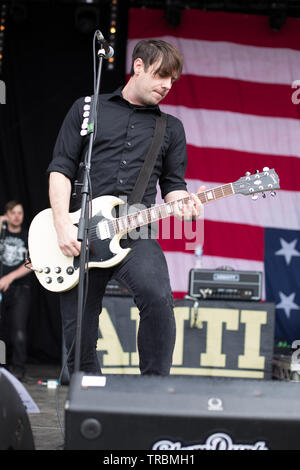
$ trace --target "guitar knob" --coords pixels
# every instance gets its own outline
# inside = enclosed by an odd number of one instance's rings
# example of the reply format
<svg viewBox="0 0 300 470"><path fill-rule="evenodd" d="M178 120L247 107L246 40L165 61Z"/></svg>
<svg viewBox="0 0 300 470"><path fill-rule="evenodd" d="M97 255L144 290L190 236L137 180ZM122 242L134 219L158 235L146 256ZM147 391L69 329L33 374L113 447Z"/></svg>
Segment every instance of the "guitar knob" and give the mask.
<svg viewBox="0 0 300 470"><path fill-rule="evenodd" d="M259 172L258 168L257 170L256 168L255 173L258 174Z"/></svg>
<svg viewBox="0 0 300 470"><path fill-rule="evenodd" d="M264 193L262 193L262 197L265 198L266 198L266 194Z"/></svg>
<svg viewBox="0 0 300 470"><path fill-rule="evenodd" d="M273 191L270 193L272 197L275 197L276 196L276 192L274 191Z"/></svg>
<svg viewBox="0 0 300 470"><path fill-rule="evenodd" d="M71 266L69 266L66 270L67 274L72 275L74 272L74 268Z"/></svg>
<svg viewBox="0 0 300 470"><path fill-rule="evenodd" d="M48 285L49 284L52 282L52 278L50 277L46 277L45 281Z"/></svg>
<svg viewBox="0 0 300 470"><path fill-rule="evenodd" d="M49 267L45 267L44 270L44 271L46 274L50 273L50 268Z"/></svg>
<svg viewBox="0 0 300 470"><path fill-rule="evenodd" d="M57 274L61 272L61 268L60 267L56 267L55 269L55 273L57 273Z"/></svg>
<svg viewBox="0 0 300 470"><path fill-rule="evenodd" d="M251 174L248 170L245 174L245 176L250 176Z"/></svg>
<svg viewBox="0 0 300 470"><path fill-rule="evenodd" d="M64 280L62 276L61 276L57 278L57 282L60 283L62 283Z"/></svg>
<svg viewBox="0 0 300 470"><path fill-rule="evenodd" d="M264 172L268 172L269 171L269 167L264 167L263 170Z"/></svg>

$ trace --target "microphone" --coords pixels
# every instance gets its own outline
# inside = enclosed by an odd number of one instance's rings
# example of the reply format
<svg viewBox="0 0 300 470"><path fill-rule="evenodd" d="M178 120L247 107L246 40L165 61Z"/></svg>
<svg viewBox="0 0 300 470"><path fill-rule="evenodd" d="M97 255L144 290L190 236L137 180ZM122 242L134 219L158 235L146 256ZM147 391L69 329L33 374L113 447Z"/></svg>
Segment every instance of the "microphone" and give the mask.
<svg viewBox="0 0 300 470"><path fill-rule="evenodd" d="M6 236L7 227L7 223L4 219L1 226L0 239L3 240L4 240ZM1 251L0 249L0 254L2 257L2 251L3 253L4 247L3 245L2 247L3 248Z"/></svg>
<svg viewBox="0 0 300 470"><path fill-rule="evenodd" d="M106 59L110 59L114 54L114 50L107 41L104 37L102 33L98 30L96 32L96 36L99 43L104 50L105 52L105 57Z"/></svg>

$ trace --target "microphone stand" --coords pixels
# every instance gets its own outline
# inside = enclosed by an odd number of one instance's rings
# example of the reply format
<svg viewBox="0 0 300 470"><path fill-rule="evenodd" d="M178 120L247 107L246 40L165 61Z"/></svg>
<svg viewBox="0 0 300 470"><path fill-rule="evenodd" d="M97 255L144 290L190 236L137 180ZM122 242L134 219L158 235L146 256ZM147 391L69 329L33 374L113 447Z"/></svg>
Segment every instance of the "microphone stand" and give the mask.
<svg viewBox="0 0 300 470"><path fill-rule="evenodd" d="M77 321L76 332L75 353L74 372L80 371L81 346L82 326L84 303L84 280L87 256L88 225L89 223L89 210L88 203L90 194L89 183L90 179L89 177L91 166L91 159L95 128L95 123L97 119L97 107L103 61L106 56L104 46L102 43L98 52L99 62L96 84L94 92L94 96L91 102L91 106L88 129L87 133L89 134L89 145L88 150L85 155L83 166L83 178L81 194L82 194L81 211L78 227L78 234L77 238L81 243L79 267L78 301L77 310Z"/></svg>

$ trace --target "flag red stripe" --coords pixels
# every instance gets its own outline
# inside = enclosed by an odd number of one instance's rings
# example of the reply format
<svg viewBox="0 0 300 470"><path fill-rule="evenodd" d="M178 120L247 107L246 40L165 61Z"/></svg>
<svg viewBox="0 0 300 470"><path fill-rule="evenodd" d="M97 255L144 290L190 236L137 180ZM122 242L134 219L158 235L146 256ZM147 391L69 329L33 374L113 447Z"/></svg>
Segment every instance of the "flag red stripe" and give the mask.
<svg viewBox="0 0 300 470"><path fill-rule="evenodd" d="M174 291L173 290L173 295L174 299L183 299L184 297L187 293L188 292Z"/></svg>
<svg viewBox="0 0 300 470"><path fill-rule="evenodd" d="M215 256L262 261L264 256L264 228L260 227L240 224L226 223L208 220L204 220L204 235L203 254L209 256ZM184 237L184 228L179 232L183 234L182 238L176 239L175 230L178 225L182 223L175 218L170 225L170 238L166 239L162 239L162 222L160 222L160 228L158 242L164 251L187 252L186 248L187 244L194 245L195 250L197 242ZM191 233L196 233L196 222L184 222L191 225Z"/></svg>
<svg viewBox="0 0 300 470"><path fill-rule="evenodd" d="M185 106L192 108L200 108L231 111L241 113L267 116L300 119L300 107L293 104L291 98L293 90L291 86L272 84L268 84L214 77L203 77L192 75L182 75L179 81L173 85L172 91L167 95L163 102L165 104Z"/></svg>
<svg viewBox="0 0 300 470"><path fill-rule="evenodd" d="M188 155L188 163L185 177L189 179L198 179L204 181L209 181L223 183L233 182L245 175L246 170L254 173L257 168L262 172L263 167L274 168L280 179L280 188L284 190L295 191L300 191L300 159L295 157L257 154L226 149L210 148L203 148L187 145ZM213 164L208 163L213 161Z"/></svg>
<svg viewBox="0 0 300 470"><path fill-rule="evenodd" d="M199 108L230 111L239 113L275 117L300 119L300 106L294 105L291 98L294 91L291 86L276 84L269 84L215 77L207 77L183 74L178 82L174 83L172 90L164 99L161 103L178 106L185 106L191 108ZM129 79L129 73L126 78Z"/></svg>
<svg viewBox="0 0 300 470"><path fill-rule="evenodd" d="M284 26L281 30L276 32L272 31L269 25L269 20L267 16L259 15L236 14L221 12L206 12L198 9L184 10L182 12L181 25L175 28L169 25L164 17L164 9L133 8L129 10L129 21L128 38L146 38L151 37L174 36L190 39L199 39L211 41L224 41L261 47L280 48L288 48L300 50L299 36L300 20L296 18L288 18Z"/></svg>

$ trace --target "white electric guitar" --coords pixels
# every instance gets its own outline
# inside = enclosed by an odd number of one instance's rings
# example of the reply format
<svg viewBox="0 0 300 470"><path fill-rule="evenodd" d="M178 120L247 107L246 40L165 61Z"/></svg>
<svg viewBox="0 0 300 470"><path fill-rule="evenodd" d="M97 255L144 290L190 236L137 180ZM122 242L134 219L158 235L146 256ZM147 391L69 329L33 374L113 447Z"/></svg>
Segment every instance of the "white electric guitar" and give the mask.
<svg viewBox="0 0 300 470"><path fill-rule="evenodd" d="M120 246L120 240L123 235L137 228L173 215L175 201L158 205L131 213L117 218L113 218L112 211L114 207L125 203L121 199L113 196L106 195L96 198L92 201L91 216L89 222L88 236L89 246L89 268L109 268L121 262L129 252L130 248L125 249ZM52 218L52 210L49 208L37 214L30 225L28 242L30 258L29 262L39 281L47 290L55 292L67 291L77 285L79 281L79 257L68 257L62 254L57 242L57 237ZM252 195L255 200L258 193L263 193L271 190L271 195L275 195L275 190L279 188L279 179L274 169L264 168L263 172L252 174L248 173L235 182L223 185L196 194L203 204L236 194ZM81 210L70 214L74 225L78 223ZM189 196L176 201L181 205L189 201Z"/></svg>

